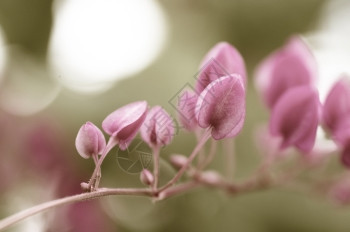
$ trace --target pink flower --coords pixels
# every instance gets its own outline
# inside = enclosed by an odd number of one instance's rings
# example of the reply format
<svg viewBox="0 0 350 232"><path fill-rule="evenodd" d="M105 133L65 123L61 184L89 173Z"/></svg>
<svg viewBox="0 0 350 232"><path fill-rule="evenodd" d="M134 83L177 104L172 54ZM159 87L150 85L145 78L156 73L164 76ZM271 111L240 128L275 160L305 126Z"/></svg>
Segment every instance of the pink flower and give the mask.
<svg viewBox="0 0 350 232"><path fill-rule="evenodd" d="M325 125L330 131L332 134L336 133L337 128L343 129L342 128L341 122L345 122L345 118L350 118L350 83L348 77L345 76L339 80L332 88L329 93L325 101L323 109L323 121ZM348 126L350 127L350 123Z"/></svg>
<svg viewBox="0 0 350 232"><path fill-rule="evenodd" d="M349 117L345 117L336 124L337 126L333 129L332 133L333 131L332 137L339 147L340 147L341 151L341 160L344 165L348 168L350 168L350 117L348 116ZM340 98L339 101L343 101Z"/></svg>
<svg viewBox="0 0 350 232"><path fill-rule="evenodd" d="M168 113L160 106L155 106L151 108L144 123L141 128L141 136L146 143L151 147L156 147L163 146L169 144L172 140L174 135L174 131L175 127L172 119Z"/></svg>
<svg viewBox="0 0 350 232"><path fill-rule="evenodd" d="M337 124L337 126L333 128L332 132L332 136L333 140L337 143L337 145L341 147L346 146L349 144L350 146L350 117L344 117L343 119L338 121ZM341 101L340 98L339 100Z"/></svg>
<svg viewBox="0 0 350 232"><path fill-rule="evenodd" d="M257 88L261 93L266 105L267 105L271 110L278 100L288 89L299 86L307 85L312 86L316 79L317 73L317 69L316 62L308 47L306 45L299 37L292 37L284 47L268 56L259 66L256 73L256 82Z"/></svg>
<svg viewBox="0 0 350 232"><path fill-rule="evenodd" d="M77 135L75 143L76 144L76 148L78 152L83 158L87 158L101 154L106 145L106 142L104 137L102 133L99 128L96 127L93 123L89 122L86 122L80 129Z"/></svg>
<svg viewBox="0 0 350 232"><path fill-rule="evenodd" d="M316 132L320 115L320 105L317 91L308 86L301 86L289 90L284 94L280 98L273 109L269 124L270 126L270 131L273 136L278 136L282 138L281 147L282 149L290 146L294 146L304 152L310 152L314 145L316 136Z"/></svg>
<svg viewBox="0 0 350 232"><path fill-rule="evenodd" d="M346 167L350 168L350 84L349 80L347 76L343 76L339 81L334 84L327 97L323 109L323 122L326 127L330 132L334 140L341 149L341 161Z"/></svg>
<svg viewBox="0 0 350 232"><path fill-rule="evenodd" d="M131 103L120 108L108 115L103 122L102 125L103 128L106 133L112 136L119 145L120 149L125 150L129 145L138 132L146 117L147 113L147 101L139 101L137 102Z"/></svg>
<svg viewBox="0 0 350 232"><path fill-rule="evenodd" d="M199 126L196 118L195 111L198 96L196 93L188 91L184 91L182 95L180 96L178 104L178 113L179 111L178 117L181 123L188 131L192 131Z"/></svg>
<svg viewBox="0 0 350 232"><path fill-rule="evenodd" d="M240 131L242 129L245 117L245 87L242 79L239 75L234 74L222 77L214 81L207 86L200 95L197 102L196 115L200 127L205 128L212 127L212 137L217 140L236 136Z"/></svg>
<svg viewBox="0 0 350 232"><path fill-rule="evenodd" d="M241 55L235 47L226 42L220 42L213 47L206 55L201 63L200 67L204 68L200 71L196 85L196 91L199 93L203 91L210 83L223 76L231 74L239 74L242 78L244 85L246 84L246 75L245 64L243 59Z"/></svg>

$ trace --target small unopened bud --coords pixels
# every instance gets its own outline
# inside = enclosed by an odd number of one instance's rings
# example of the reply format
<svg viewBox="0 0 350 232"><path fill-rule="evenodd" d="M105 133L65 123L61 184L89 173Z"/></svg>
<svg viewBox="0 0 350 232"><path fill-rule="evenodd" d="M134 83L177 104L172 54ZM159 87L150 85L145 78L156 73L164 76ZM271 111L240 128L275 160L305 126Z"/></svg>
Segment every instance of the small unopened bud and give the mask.
<svg viewBox="0 0 350 232"><path fill-rule="evenodd" d="M140 174L140 179L143 184L151 186L154 182L154 177L152 173L147 169L143 169L143 170Z"/></svg>
<svg viewBox="0 0 350 232"><path fill-rule="evenodd" d="M222 181L222 177L221 176L218 172L210 170L208 171L206 171L202 173L200 179L201 177L201 180L210 185L214 185Z"/></svg>
<svg viewBox="0 0 350 232"><path fill-rule="evenodd" d="M96 155L101 154L104 149L106 145L105 137L103 135L99 128L96 127L93 123L89 122L86 122L80 129L77 135L75 143L78 153L84 158L88 158L94 155Z"/></svg>
<svg viewBox="0 0 350 232"><path fill-rule="evenodd" d="M85 182L82 182L80 185L82 190L85 191L89 191L89 184Z"/></svg>
<svg viewBox="0 0 350 232"><path fill-rule="evenodd" d="M187 157L183 155L175 154L170 157L170 162L176 169L180 169L184 166L185 166L188 160L188 158Z"/></svg>

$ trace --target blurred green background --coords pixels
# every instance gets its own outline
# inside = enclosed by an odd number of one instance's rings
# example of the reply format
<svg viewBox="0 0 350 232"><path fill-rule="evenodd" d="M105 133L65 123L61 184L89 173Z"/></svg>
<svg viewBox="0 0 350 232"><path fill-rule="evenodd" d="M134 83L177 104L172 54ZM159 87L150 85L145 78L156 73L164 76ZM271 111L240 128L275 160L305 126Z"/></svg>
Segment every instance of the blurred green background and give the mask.
<svg viewBox="0 0 350 232"><path fill-rule="evenodd" d="M228 41L238 48L246 62L249 79L247 95L247 116L244 129L236 140L237 164L237 178L247 177L254 169L261 158L254 143L254 132L257 126L268 120L268 114L262 105L256 93L252 79L255 67L261 59L280 46L293 34L306 34L318 29L324 7L331 2L324 0L234 0L230 1L196 0L156 1L165 16L167 33L164 46L152 63L138 72L110 85L107 91L96 93L79 93L64 87L56 87L57 80L51 78L47 67L48 59L47 54L54 16L52 8L54 3L49 0L0 0L0 23L5 41L4 49L8 51L7 61L3 72L0 93L2 110L0 119L1 133L0 173L1 177L0 194L0 213L2 217L15 211L52 198L79 192L79 183L88 179L93 169L93 160L84 160L76 153L74 145L75 137L81 125L87 121L100 125L104 118L116 108L133 101L145 99L151 105L161 105L176 118L176 112L168 102L186 83L193 84L201 60L210 48L220 41ZM326 199L312 195L278 189L248 194L237 197L230 197L218 191L202 188L168 200L154 204L148 199L129 197L110 197L94 202L81 203L77 211L67 209L34 217L8 231L213 231L268 232L291 231L350 232L350 208L336 206ZM140 186L138 175L132 175L124 172L117 166L114 149L103 165L103 186ZM173 143L163 151L162 157L165 162L172 153L188 154L196 142L194 136L180 130ZM164 179L169 178L174 171L163 161L162 171ZM219 154L212 167L222 172L223 163ZM11 108L23 104L30 113L24 115ZM44 102L40 110L31 110L31 105L35 105L35 101ZM129 31L119 33L136 33L131 27ZM58 78L65 72L52 75ZM129 17L138 17L131 12ZM138 5L139 1L134 0L133 4ZM139 34L140 40L146 35Z"/></svg>

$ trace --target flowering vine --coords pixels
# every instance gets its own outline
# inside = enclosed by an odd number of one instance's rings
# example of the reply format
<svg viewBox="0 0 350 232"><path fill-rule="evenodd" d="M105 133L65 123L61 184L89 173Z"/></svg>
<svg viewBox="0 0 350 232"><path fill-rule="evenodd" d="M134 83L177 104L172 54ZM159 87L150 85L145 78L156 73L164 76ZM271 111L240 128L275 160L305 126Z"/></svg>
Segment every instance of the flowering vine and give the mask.
<svg viewBox="0 0 350 232"><path fill-rule="evenodd" d="M149 106L146 101L133 102L119 108L107 116L102 123L102 130L110 137L106 140L101 130L91 122L85 123L78 132L75 143L78 153L84 158L92 158L96 166L89 181L80 183L84 193L44 203L4 219L0 221L0 230L36 213L64 204L111 195L137 195L150 197L157 201L179 194L200 186L213 187L221 189L232 195L281 185L298 179L298 174L327 164L326 159L331 152L324 152L324 156L318 156L315 147L317 131L322 126L337 144L342 162L346 167L350 167L350 83L345 75L336 83L328 95L323 106L320 102L316 86L317 76L317 67L316 62L308 46L298 37L294 36L281 48L264 59L258 67L254 79L259 93L270 114L268 125L268 131L264 132L264 146L275 148L269 150L257 170L243 182L236 182L233 177L234 172L232 143L243 127L246 114L246 99L247 77L244 60L236 48L226 42L219 43L210 50L202 62L200 71L193 90L185 90L179 98L178 117L186 131L196 134L197 143L189 155L177 154L172 155L169 161L178 172L163 185L159 185L159 161L162 149L173 141L175 133L175 125L172 117L160 106ZM126 150L139 132L142 139L152 150L153 162L153 170L143 169L140 173L140 181L147 187L143 188L112 188L100 187L101 169L104 159L116 145L122 150ZM226 160L229 170L225 176L216 171L207 168L217 153L217 140L222 140ZM350 190L342 184L344 178L339 178L329 184L324 192L330 192L332 196L343 202L350 201L342 192ZM301 155L297 162L290 164L289 170L279 169L280 162L284 162L282 153L291 148L295 148ZM218 72L213 62L220 66L225 73ZM184 182L179 180L185 173L188 177ZM203 146L210 140L209 151ZM307 162L307 157L320 162ZM321 180L313 180L316 188ZM279 175L272 175L272 171L277 171Z"/></svg>

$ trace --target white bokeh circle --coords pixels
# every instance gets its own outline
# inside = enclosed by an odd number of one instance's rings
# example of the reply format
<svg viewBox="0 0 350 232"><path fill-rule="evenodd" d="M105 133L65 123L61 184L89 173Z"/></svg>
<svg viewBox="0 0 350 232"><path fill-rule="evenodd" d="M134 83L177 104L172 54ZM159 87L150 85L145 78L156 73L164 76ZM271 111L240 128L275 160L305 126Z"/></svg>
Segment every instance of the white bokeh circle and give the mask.
<svg viewBox="0 0 350 232"><path fill-rule="evenodd" d="M161 8L155 0L83 0L68 0L63 1L56 1L54 12L54 22L49 49L49 59L52 69L56 76L63 85L73 90L90 92L106 89L116 81L138 72L149 65L157 56L164 46L166 35L166 20Z"/></svg>
<svg viewBox="0 0 350 232"><path fill-rule="evenodd" d="M4 71L4 77L1 83L0 90L0 107L7 112L14 115L27 116L35 114L43 110L51 104L57 97L60 91L60 85L50 75L44 62L37 59L24 51L20 47L12 46L6 46L8 60L6 64L6 68Z"/></svg>

